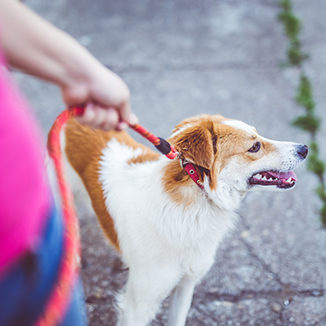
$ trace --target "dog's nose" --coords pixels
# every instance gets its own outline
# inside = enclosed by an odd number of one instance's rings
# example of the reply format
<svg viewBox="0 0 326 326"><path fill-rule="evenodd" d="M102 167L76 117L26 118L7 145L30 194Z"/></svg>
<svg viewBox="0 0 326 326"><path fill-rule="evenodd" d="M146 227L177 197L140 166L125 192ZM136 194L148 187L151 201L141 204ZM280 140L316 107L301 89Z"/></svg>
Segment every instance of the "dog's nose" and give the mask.
<svg viewBox="0 0 326 326"><path fill-rule="evenodd" d="M301 159L305 159L308 153L308 146L306 145L298 145L297 148L297 153Z"/></svg>

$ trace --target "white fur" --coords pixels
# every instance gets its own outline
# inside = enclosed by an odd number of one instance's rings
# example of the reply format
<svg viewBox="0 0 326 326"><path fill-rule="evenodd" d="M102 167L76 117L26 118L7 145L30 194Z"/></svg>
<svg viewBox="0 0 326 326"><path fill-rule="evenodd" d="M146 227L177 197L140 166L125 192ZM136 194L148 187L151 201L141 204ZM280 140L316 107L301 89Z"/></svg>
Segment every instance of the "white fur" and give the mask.
<svg viewBox="0 0 326 326"><path fill-rule="evenodd" d="M112 139L103 152L101 163L100 178L102 183L108 209L114 220L119 239L123 262L130 268L130 275L126 288L126 292L121 299L122 318L121 325L146 325L154 316L162 300L174 289L174 304L170 316L170 325L183 325L189 308L175 311L176 303L180 301L189 306L194 286L212 265L216 249L228 229L232 226L234 215L233 211L222 210L207 200L206 194L199 189L195 184L192 188L194 200L190 208L176 205L165 192L162 186L162 173L168 160L164 157L157 161L131 165L127 164L128 160L140 154L140 150L134 150ZM180 282L191 288L187 290L176 288Z"/></svg>
<svg viewBox="0 0 326 326"><path fill-rule="evenodd" d="M255 128L239 120L225 120L220 123L227 125L240 129L248 133L249 134L257 135Z"/></svg>
<svg viewBox="0 0 326 326"><path fill-rule="evenodd" d="M141 149L134 150L114 139L107 143L100 161L100 178L107 208L113 219L118 236L123 261L129 268L129 277L125 290L119 298L121 312L120 326L146 326L157 312L162 301L172 292L168 321L169 326L184 326L190 305L195 285L205 275L212 265L217 247L234 223L237 210L242 199L250 188L247 181L252 174L264 169L283 169L294 168L300 161L295 153L295 144L271 141L277 150L250 164L245 164L238 156L231 160L219 174L217 189L211 191L208 178L204 180L204 192L195 183L182 189L194 198L190 206L176 204L165 191L162 184L163 172L169 160L162 156L159 160L133 164L127 164L130 159L138 156L142 153ZM227 123L251 133L256 133L252 127L236 121ZM81 185L75 180L72 185L79 189ZM78 175L70 170L74 178Z"/></svg>
<svg viewBox="0 0 326 326"><path fill-rule="evenodd" d="M187 129L193 126L193 124L188 122L185 126L179 128L170 136L173 137L174 137Z"/></svg>

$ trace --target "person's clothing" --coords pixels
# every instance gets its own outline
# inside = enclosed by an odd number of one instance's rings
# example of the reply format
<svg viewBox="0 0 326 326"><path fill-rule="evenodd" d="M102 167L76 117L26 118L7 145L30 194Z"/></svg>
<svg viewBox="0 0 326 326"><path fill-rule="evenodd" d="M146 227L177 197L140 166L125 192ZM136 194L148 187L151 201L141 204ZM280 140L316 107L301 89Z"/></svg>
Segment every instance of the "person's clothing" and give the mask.
<svg viewBox="0 0 326 326"><path fill-rule="evenodd" d="M3 57L0 50L0 171L0 278L11 265L28 250L35 248L39 245L40 235L44 229L50 207L50 196L45 176L44 157L39 129L28 109L26 104L10 81L5 65Z"/></svg>
<svg viewBox="0 0 326 326"><path fill-rule="evenodd" d="M79 279L75 286L73 291L71 300L66 315L63 320L61 324L58 326L87 326L87 320L84 296L82 284L80 280Z"/></svg>
<svg viewBox="0 0 326 326"><path fill-rule="evenodd" d="M46 304L50 296L57 279L63 251L63 228L62 217L59 211L53 207L51 211L43 238L38 249L32 252L26 252L11 269L7 276L0 280L0 326L29 326L34 325L44 310ZM86 321L81 284L77 282L74 289L66 315L62 320L61 326L82 326L86 325Z"/></svg>
<svg viewBox="0 0 326 326"><path fill-rule="evenodd" d="M0 200L0 326L32 326L42 316L46 305L58 278L60 268L63 258L63 220L60 212L55 208L46 176L44 162L44 154L41 134L39 128L27 106L17 89L13 85L5 68L5 61L0 50ZM68 303L60 326L86 326L86 316L83 300L81 282L76 282L73 286Z"/></svg>
<svg viewBox="0 0 326 326"><path fill-rule="evenodd" d="M35 322L47 301L49 297L54 284L56 282L62 254L63 246L63 227L61 217L57 210L53 208L50 214L52 216L47 216L49 220L46 229L43 240L39 245L38 249L25 252L10 270L9 274L0 280L0 304L1 308L0 319L0 325L31 325Z"/></svg>

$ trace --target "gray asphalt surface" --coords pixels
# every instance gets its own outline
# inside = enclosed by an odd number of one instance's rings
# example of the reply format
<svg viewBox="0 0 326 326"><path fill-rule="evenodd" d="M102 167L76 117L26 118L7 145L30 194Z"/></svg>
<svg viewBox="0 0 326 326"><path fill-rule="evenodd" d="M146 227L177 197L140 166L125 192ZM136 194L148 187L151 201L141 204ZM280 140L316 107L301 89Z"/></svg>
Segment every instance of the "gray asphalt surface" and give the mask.
<svg viewBox="0 0 326 326"><path fill-rule="evenodd" d="M276 0L207 0L203 1L167 0L119 0L60 0L54 1L28 0L27 4L56 25L73 35L102 61L123 77L131 89L132 107L144 125L157 134L167 137L175 124L189 115L204 113L217 113L245 121L255 126L262 135L270 138L308 143L307 135L289 126L289 122L303 111L292 101L299 75L292 69L282 70L278 67L285 60L286 41L280 24L277 20L278 8ZM295 189L287 192L251 194L243 203L238 227L226 240L217 252L215 265L196 289L187 325L283 325L326 325L326 231L322 229L317 212L320 203L312 191L318 182L303 167L297 171L299 180ZM117 255L108 246L94 217L80 215L83 241L83 275L90 326L114 325L116 320L113 305L114 293L122 288L127 276ZM326 116L325 112L326 58L326 2L322 0L294 0L294 9L304 24L303 39L304 48L312 56L306 67L312 80L318 113L325 121L319 138L324 160L326 159ZM64 108L57 88L16 73L17 80L33 107L46 134L55 117ZM164 325L166 318L164 308L152 325Z"/></svg>

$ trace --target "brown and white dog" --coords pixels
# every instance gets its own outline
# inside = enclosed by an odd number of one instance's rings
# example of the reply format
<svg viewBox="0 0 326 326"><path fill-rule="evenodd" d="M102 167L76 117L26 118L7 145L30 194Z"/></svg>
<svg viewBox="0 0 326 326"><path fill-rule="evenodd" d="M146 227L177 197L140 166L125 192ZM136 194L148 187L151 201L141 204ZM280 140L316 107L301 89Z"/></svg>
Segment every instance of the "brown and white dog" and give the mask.
<svg viewBox="0 0 326 326"><path fill-rule="evenodd" d="M171 161L138 143L125 132L105 132L88 128L73 120L69 121L62 133L62 144L65 149L65 159L67 163L67 175L75 193L83 200L81 192L88 197L104 231L111 243L120 253L123 261L129 268L129 276L124 293L118 299L121 310L120 325L127 326L147 325L155 315L162 301L172 292L168 320L169 326L180 326L185 324L187 313L191 303L194 287L212 266L217 247L225 235L235 222L237 208L248 191L263 189L288 189L294 187L296 176L292 170L307 157L307 146L293 143L270 140L260 136L254 128L240 121L227 119L219 115L201 115L184 120L174 130L169 141L186 161L193 163L203 190L191 179L178 160Z"/></svg>

